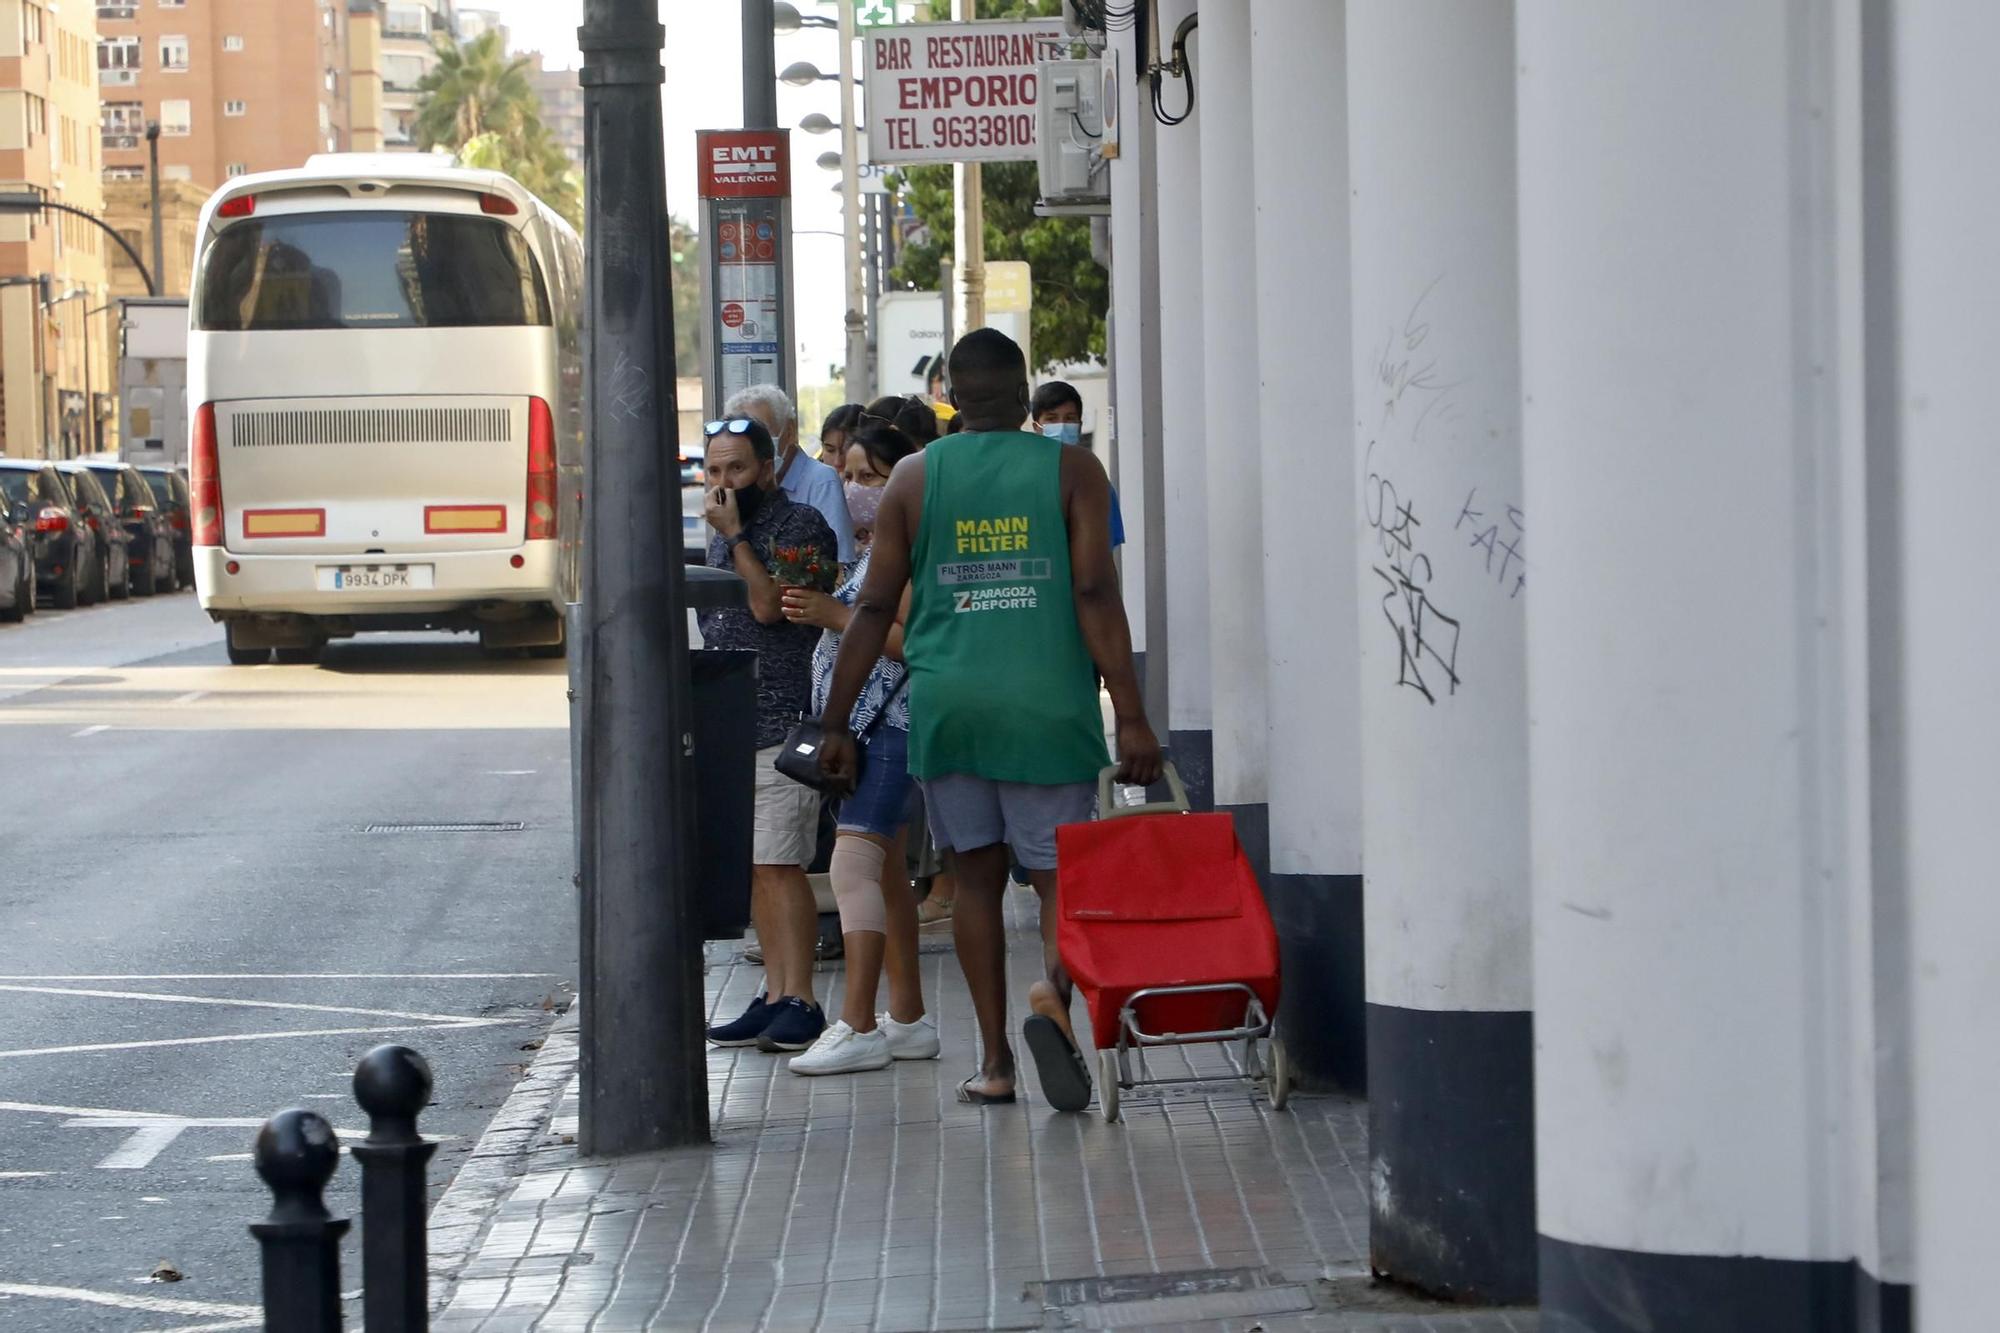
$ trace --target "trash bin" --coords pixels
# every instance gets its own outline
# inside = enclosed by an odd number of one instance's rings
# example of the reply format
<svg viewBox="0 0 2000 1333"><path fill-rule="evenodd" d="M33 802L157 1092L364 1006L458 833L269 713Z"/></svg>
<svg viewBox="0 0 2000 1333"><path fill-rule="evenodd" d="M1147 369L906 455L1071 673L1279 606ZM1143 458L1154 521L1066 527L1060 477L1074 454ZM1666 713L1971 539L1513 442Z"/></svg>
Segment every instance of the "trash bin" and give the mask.
<svg viewBox="0 0 2000 1333"><path fill-rule="evenodd" d="M741 939L749 924L754 815L758 657L750 651L700 649L689 653L692 690L694 754L692 772L696 826L694 891L700 912L704 939ZM691 567L685 570L688 607L697 611L746 604L747 584L731 571Z"/></svg>

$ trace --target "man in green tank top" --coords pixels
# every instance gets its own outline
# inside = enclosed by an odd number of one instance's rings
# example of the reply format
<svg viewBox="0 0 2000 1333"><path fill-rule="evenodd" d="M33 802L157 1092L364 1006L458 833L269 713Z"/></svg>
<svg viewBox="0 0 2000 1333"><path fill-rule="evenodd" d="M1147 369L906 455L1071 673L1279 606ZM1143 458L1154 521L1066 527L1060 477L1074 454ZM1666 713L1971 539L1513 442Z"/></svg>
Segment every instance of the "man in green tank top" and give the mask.
<svg viewBox="0 0 2000 1333"><path fill-rule="evenodd" d="M955 945L975 1003L983 1050L981 1068L960 1087L963 1101L1014 1102L1015 1066L1008 1035L1003 904L1010 854L1030 875L1041 900L1045 965L1064 1005L1070 990L1056 950L1055 827L1090 818L1098 773L1108 762L1098 687L1100 675L1114 707L1121 781L1149 785L1161 776L1161 748L1145 716L1110 544L1110 486L1095 456L1023 429L1031 395L1020 346L992 329L961 338L950 354L951 400L965 427L897 465L884 494L875 529L872 561L840 650L824 715L823 769L837 783L853 782L857 749L842 727L910 587L905 643L911 710L910 769L923 784L933 836L955 853L959 891L954 917ZM1051 1101L1088 1100L1088 1077L1072 1048L1063 1056L1065 1093L1058 1091L1043 1041L1055 1025L1028 1029Z"/></svg>

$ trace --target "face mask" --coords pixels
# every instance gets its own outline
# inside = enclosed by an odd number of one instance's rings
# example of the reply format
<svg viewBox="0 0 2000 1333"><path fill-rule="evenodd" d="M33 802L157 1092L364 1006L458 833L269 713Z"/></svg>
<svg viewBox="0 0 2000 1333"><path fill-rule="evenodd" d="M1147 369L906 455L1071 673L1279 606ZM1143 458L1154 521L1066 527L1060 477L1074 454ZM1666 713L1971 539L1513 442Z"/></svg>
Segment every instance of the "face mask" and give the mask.
<svg viewBox="0 0 2000 1333"><path fill-rule="evenodd" d="M765 492L760 486L753 484L749 486L734 489L739 516L745 528L749 526L760 509L765 499Z"/></svg>
<svg viewBox="0 0 2000 1333"><path fill-rule="evenodd" d="M869 487L850 481L845 484L846 502L855 530L873 529L886 487Z"/></svg>
<svg viewBox="0 0 2000 1333"><path fill-rule="evenodd" d="M1041 433L1047 437L1056 440L1065 445L1076 445L1080 443L1081 423L1051 423L1041 425Z"/></svg>

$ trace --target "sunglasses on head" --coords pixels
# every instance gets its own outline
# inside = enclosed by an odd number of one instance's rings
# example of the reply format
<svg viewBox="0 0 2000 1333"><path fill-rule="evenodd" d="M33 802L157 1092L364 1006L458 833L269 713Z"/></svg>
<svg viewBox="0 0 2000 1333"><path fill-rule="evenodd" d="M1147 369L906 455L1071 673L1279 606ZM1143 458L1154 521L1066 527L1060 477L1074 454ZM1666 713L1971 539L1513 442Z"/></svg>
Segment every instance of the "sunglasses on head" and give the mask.
<svg viewBox="0 0 2000 1333"><path fill-rule="evenodd" d="M747 434L755 423L746 418L733 419L710 421L704 427L704 438L711 438L726 431L733 435Z"/></svg>
<svg viewBox="0 0 2000 1333"><path fill-rule="evenodd" d="M863 420L879 422L885 425L894 425L901 414L909 409L911 400L907 398L896 398L897 406L891 415L881 415L864 410L861 415Z"/></svg>

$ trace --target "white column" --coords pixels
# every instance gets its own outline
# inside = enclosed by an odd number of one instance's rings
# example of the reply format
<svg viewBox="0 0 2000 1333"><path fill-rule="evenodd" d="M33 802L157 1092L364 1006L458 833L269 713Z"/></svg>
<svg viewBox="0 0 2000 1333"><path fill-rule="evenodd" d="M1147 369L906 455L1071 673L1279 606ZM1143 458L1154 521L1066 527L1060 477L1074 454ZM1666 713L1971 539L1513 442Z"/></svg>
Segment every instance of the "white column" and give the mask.
<svg viewBox="0 0 2000 1333"><path fill-rule="evenodd" d="M1906 800L1914 988L1916 1146L1916 1322L1925 1333L1989 1327L1993 1322L1993 1200L2000 1192L1992 1109L2000 1100L2000 1065L1993 1054L2000 1027L2000 905L1992 874L1994 812L2000 809L2000 696L1992 686L2000 647L2000 610L1986 589L1993 499L2000 494L2000 454L1994 450L1990 385L2000 349L2000 273L1982 252L2000 219L2000 186L1985 159L2000 126L1989 66L2000 35L2000 11L1978 0L1896 5L1894 139L1901 330L1900 434L1903 623L1909 780Z"/></svg>
<svg viewBox="0 0 2000 1333"><path fill-rule="evenodd" d="M1254 136L1257 347L1265 668L1269 716L1270 873L1266 889L1286 952L1286 1038L1294 1063L1307 1076L1357 1090L1365 1086L1362 959L1361 794L1354 548L1342 535L1356 510L1351 447L1352 383L1341 369L1351 364L1345 0L1261 0L1252 9L1251 120L1263 130Z"/></svg>
<svg viewBox="0 0 2000 1333"><path fill-rule="evenodd" d="M1159 240L1160 373L1162 378L1160 436L1165 459L1168 642L1170 681L1169 735L1176 761L1198 797L1213 797L1209 766L1212 717L1210 697L1207 495L1203 374L1204 370L1199 111L1186 124L1157 128L1155 153ZM1164 0L1159 9L1164 39L1194 6L1191 0ZM1170 109L1177 109L1185 87L1171 79L1164 95Z"/></svg>
<svg viewBox="0 0 2000 1333"><path fill-rule="evenodd" d="M1214 800L1236 812L1239 833L1261 870L1267 867L1267 732L1263 584L1264 545L1260 474L1258 319L1255 247L1250 8L1247 4L1211 4L1204 10L1197 55L1198 84L1215 94L1204 101L1200 126L1202 239L1204 414L1207 441L1208 575Z"/></svg>
<svg viewBox="0 0 2000 1333"><path fill-rule="evenodd" d="M1152 117L1142 87L1133 74L1142 58L1135 29L1112 33L1109 48L1119 60L1117 121L1120 127L1121 153L1109 163L1111 200L1111 452L1102 459L1115 474L1127 540L1121 554L1121 582L1135 653L1147 649L1147 605L1145 456L1158 428L1157 412L1148 412L1148 404L1158 400L1157 319L1158 281L1149 238L1154 206ZM1152 719L1156 727L1165 727L1165 717Z"/></svg>
<svg viewBox="0 0 2000 1333"><path fill-rule="evenodd" d="M1512 3L1404 0L1353 6L1348 17L1354 394L1359 485L1359 613L1364 811L1373 1263L1393 1277L1459 1298L1518 1299L1533 1296L1535 1263L1523 613L1529 552L1520 482Z"/></svg>
<svg viewBox="0 0 2000 1333"><path fill-rule="evenodd" d="M1896 1293L1882 1289L1871 885L1869 682L1859 21L1844 0L1777 6L1605 6L1589 0L1536 0L1518 10L1525 472L1535 531L1529 624L1538 1170L1543 1318L1560 1326L1842 1331L1893 1324Z"/></svg>

